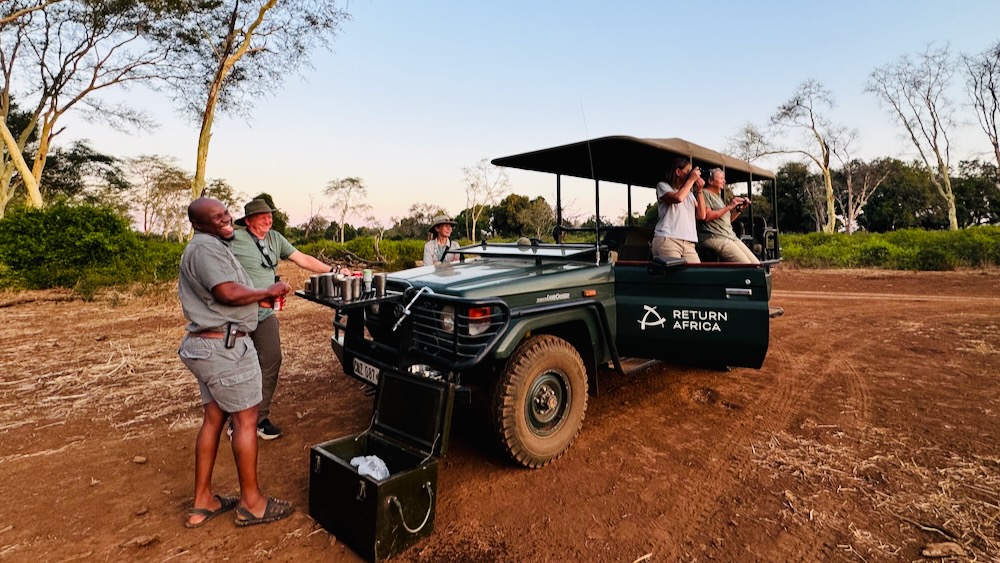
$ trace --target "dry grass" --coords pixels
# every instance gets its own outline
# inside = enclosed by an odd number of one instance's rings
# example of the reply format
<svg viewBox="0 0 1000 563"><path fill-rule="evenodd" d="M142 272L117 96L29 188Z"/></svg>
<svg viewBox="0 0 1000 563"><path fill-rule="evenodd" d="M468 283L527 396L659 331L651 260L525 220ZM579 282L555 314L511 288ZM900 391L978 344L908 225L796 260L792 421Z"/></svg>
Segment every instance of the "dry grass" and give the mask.
<svg viewBox="0 0 1000 563"><path fill-rule="evenodd" d="M176 348L183 334L183 321L172 284L129 291L113 290L92 303L65 299L64 295L53 292L48 300L41 294L4 311L4 323L0 324L0 338L5 345L0 352L0 364L5 368L0 377L0 409L6 415L0 425L0 431L25 426L44 428L77 416L104 418L117 428L128 428L148 420L182 416L190 408L192 396L198 390L190 383L190 376L176 357Z"/></svg>
<svg viewBox="0 0 1000 563"><path fill-rule="evenodd" d="M851 514L840 512L824 513L813 510L810 506L870 505L871 510L884 514L886 522L898 521L898 530L909 529L905 534L931 542L953 541L965 547L972 559L996 560L1000 555L1000 459L986 456L963 457L937 448L911 448L902 440L891 439L878 429L874 429L858 440L848 440L838 432L828 432L821 440L781 433L773 434L751 447L754 461L768 471L775 480L790 476L796 483L795 492L782 490L783 517L801 524L812 523L850 532L854 543L838 546L854 558L865 560L865 554L880 560L898 557L903 548L897 534L859 528L851 520Z"/></svg>

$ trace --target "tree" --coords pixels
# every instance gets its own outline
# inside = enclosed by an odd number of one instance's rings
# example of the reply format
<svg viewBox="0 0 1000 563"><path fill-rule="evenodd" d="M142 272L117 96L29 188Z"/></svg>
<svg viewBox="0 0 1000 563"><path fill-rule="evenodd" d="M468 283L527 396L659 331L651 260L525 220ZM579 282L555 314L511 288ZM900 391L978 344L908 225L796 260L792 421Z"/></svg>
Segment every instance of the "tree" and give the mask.
<svg viewBox="0 0 1000 563"><path fill-rule="evenodd" d="M381 251L381 243L384 238L386 233L396 221L394 217L388 223L377 218L369 206L365 221L373 240L374 252L374 261L385 264L387 261Z"/></svg>
<svg viewBox="0 0 1000 563"><path fill-rule="evenodd" d="M524 234L525 226L520 216L523 211L528 208L531 202L529 198L525 196L516 194L510 194L505 197L493 208L492 219L492 227L497 237L518 237Z"/></svg>
<svg viewBox="0 0 1000 563"><path fill-rule="evenodd" d="M171 58L175 71L167 80L171 93L184 110L200 121L195 174L192 186L192 198L200 197L204 188L209 147L216 111L247 112L253 101L273 91L287 75L307 64L310 51L317 45L327 46L349 15L337 7L337 0L232 0L208 2L185 0L188 10L175 19L166 21L157 27L156 34L164 45L173 45L175 55Z"/></svg>
<svg viewBox="0 0 1000 563"><path fill-rule="evenodd" d="M406 217L394 219L394 224L391 229L391 238L398 240L409 239L424 239L435 216L442 215L448 215L446 211L438 205L418 202L411 205L409 209Z"/></svg>
<svg viewBox="0 0 1000 563"><path fill-rule="evenodd" d="M56 147L48 159L46 177L46 182L42 185L41 194L48 202L60 197L78 202L115 207L124 213L127 209L127 204L122 204L122 195L126 193L130 187L120 159L95 151L86 140L75 141L69 148Z"/></svg>
<svg viewBox="0 0 1000 563"><path fill-rule="evenodd" d="M354 177L329 181L323 193L333 200L332 207L334 211L335 217L339 217L339 241L342 245L345 241L345 227L347 217L355 214L364 216L370 207L366 204L367 198L367 189L362 180Z"/></svg>
<svg viewBox="0 0 1000 563"><path fill-rule="evenodd" d="M849 144L856 134L843 126L834 124L825 117L822 112L833 108L834 103L830 92L816 80L810 79L799 85L792 97L782 104L769 120L778 132L787 129L797 130L804 134L803 146L806 138L814 143L814 150L798 149L770 149L769 153L799 154L808 158L819 168L822 181L822 199L817 198L821 194L813 193L810 197L817 204L822 204L822 209L816 209L814 215L825 220L821 223L823 232L832 232L836 231L836 213L832 180L831 157L840 144Z"/></svg>
<svg viewBox="0 0 1000 563"><path fill-rule="evenodd" d="M885 159L884 165L888 168L889 173L879 190L873 194L864 209L864 213L858 217L858 224L870 232L885 232L908 228L940 228L947 225L946 213L938 213L940 204L936 210L935 203L941 200L934 196L934 190L921 164L917 162L906 163L895 159Z"/></svg>
<svg viewBox="0 0 1000 563"><path fill-rule="evenodd" d="M157 233L183 240L188 228L186 212L190 182L190 174L179 167L174 158L157 155L145 155L128 160L126 167L131 187L128 199L132 215L138 219L142 232L146 234Z"/></svg>
<svg viewBox="0 0 1000 563"><path fill-rule="evenodd" d="M850 143L845 143L835 153L842 166L841 170L844 181L844 189L837 194L837 203L839 203L844 222L845 233L851 234L857 230L857 218L862 212L868 200L885 180L889 172L884 160L873 163L867 163L859 159L852 159L850 155Z"/></svg>
<svg viewBox="0 0 1000 563"><path fill-rule="evenodd" d="M871 74L865 88L867 92L873 93L889 110L902 126L918 152L929 180L944 201L947 209L948 229L958 230L954 193L950 177L950 146L949 133L954 124L952 103L946 94L954 70L947 45L938 49L929 47L913 61L905 55L895 62L875 69Z"/></svg>
<svg viewBox="0 0 1000 563"><path fill-rule="evenodd" d="M244 194L238 191L224 179L211 179L204 192L204 196L216 199L226 205L227 209L234 209L246 198ZM287 216L279 211L282 221L282 229L287 223ZM190 187L190 180L188 184Z"/></svg>
<svg viewBox="0 0 1000 563"><path fill-rule="evenodd" d="M9 19L20 9L23 14L0 28L0 41L4 46L0 62L4 83L0 96L0 112L6 126L0 131L5 147L5 173L0 178L0 194L9 193L12 169L16 167L28 191L29 203L36 207L44 204L40 186L50 147L62 128L58 127L59 120L71 110L79 110L92 119L102 119L116 127L149 126L144 116L125 105L104 103L97 95L107 89L150 80L164 59L163 52L142 41L143 31L159 14L145 2L97 2L85 0L68 0L44 3L16 0L5 6L2 17ZM7 125L10 97L16 83L29 84L21 98L30 100L29 121L20 131L11 130ZM26 170L27 161L23 157L28 138L37 130L38 141L30 171ZM0 200L0 214L7 202Z"/></svg>
<svg viewBox="0 0 1000 563"><path fill-rule="evenodd" d="M962 55L961 60L966 71L967 89L975 109L979 123L984 132L987 136L993 148L997 166L1000 167L1000 101L1000 40L984 51L976 55Z"/></svg>
<svg viewBox="0 0 1000 563"><path fill-rule="evenodd" d="M550 233L555 225L555 215L553 210L543 197L539 196L533 200L523 209L518 213L518 218L521 223L535 238L539 238Z"/></svg>
<svg viewBox="0 0 1000 563"><path fill-rule="evenodd" d="M505 169L490 164L488 159L484 158L474 165L462 169L465 178L466 200L466 213L465 217L467 233L470 239L474 243L478 241L477 223L482 216L487 207L493 205L509 188L509 179Z"/></svg>
<svg viewBox="0 0 1000 563"><path fill-rule="evenodd" d="M14 55L18 42L13 47L8 46L12 54L6 54L4 50L0 50L0 68L4 76L4 87L0 93L0 147L3 147L0 176L0 218L3 218L7 203L13 198L13 186L12 182L13 172L17 171L28 192L29 202L36 207L42 206L42 200L38 185L33 176L22 151L24 143L19 144L8 125L8 120L12 115L12 107L10 87ZM10 24L15 23L32 13L64 0L38 0L34 2L7 2L0 12L0 28L6 27ZM0 44L4 44L8 38L0 30ZM31 127L27 135L33 138L35 129ZM18 131L24 131L22 126Z"/></svg>
<svg viewBox="0 0 1000 563"><path fill-rule="evenodd" d="M816 230L816 223L812 216L812 206L808 197L807 184L819 185L815 174L811 173L807 165L799 162L788 162L780 167L776 172L776 186L778 203L776 203L778 227L784 232L807 232Z"/></svg>
<svg viewBox="0 0 1000 563"><path fill-rule="evenodd" d="M971 161L959 161L959 176L953 179L953 184L956 196L956 212L961 226L969 226L1000 223L1000 173L997 166L977 160Z"/></svg>
<svg viewBox="0 0 1000 563"><path fill-rule="evenodd" d="M0 27L14 22L23 17L28 15L33 12L44 9L49 5L65 1L63 0L37 0L30 2L8 2L0 13Z"/></svg>

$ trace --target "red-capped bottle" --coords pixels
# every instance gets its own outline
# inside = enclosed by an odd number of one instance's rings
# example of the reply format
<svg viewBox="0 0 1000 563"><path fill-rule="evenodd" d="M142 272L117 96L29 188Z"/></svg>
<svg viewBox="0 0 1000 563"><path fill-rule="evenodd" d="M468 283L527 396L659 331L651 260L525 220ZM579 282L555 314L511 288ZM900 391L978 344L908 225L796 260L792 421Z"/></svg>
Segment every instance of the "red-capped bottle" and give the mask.
<svg viewBox="0 0 1000 563"><path fill-rule="evenodd" d="M285 302L285 296L281 295L276 297L273 302L273 309L275 312L280 311L284 308ZM275 276L275 282L280 281L280 276Z"/></svg>

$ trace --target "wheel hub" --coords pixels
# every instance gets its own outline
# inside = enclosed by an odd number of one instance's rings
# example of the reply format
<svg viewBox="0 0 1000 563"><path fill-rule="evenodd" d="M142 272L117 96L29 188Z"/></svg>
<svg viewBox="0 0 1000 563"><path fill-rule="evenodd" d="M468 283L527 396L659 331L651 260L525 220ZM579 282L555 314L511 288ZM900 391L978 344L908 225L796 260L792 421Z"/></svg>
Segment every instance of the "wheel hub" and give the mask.
<svg viewBox="0 0 1000 563"><path fill-rule="evenodd" d="M562 378L558 373L549 372L542 375L535 381L532 387L526 407L528 419L536 434L541 435L547 435L559 427L566 408L568 391Z"/></svg>

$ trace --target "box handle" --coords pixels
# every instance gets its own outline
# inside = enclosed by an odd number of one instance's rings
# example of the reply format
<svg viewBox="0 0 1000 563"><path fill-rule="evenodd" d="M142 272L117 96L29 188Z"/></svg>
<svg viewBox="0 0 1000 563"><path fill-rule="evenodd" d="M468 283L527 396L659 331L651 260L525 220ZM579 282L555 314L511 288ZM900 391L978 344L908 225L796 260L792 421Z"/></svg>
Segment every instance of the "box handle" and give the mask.
<svg viewBox="0 0 1000 563"><path fill-rule="evenodd" d="M433 493L430 482L425 482L423 487L427 492L429 499L429 503L427 511L423 520L419 526L414 529L408 526L403 515L402 505L396 496L390 496L388 501L395 505L399 513L401 522L406 531L412 534L416 534L426 525L433 510Z"/></svg>

